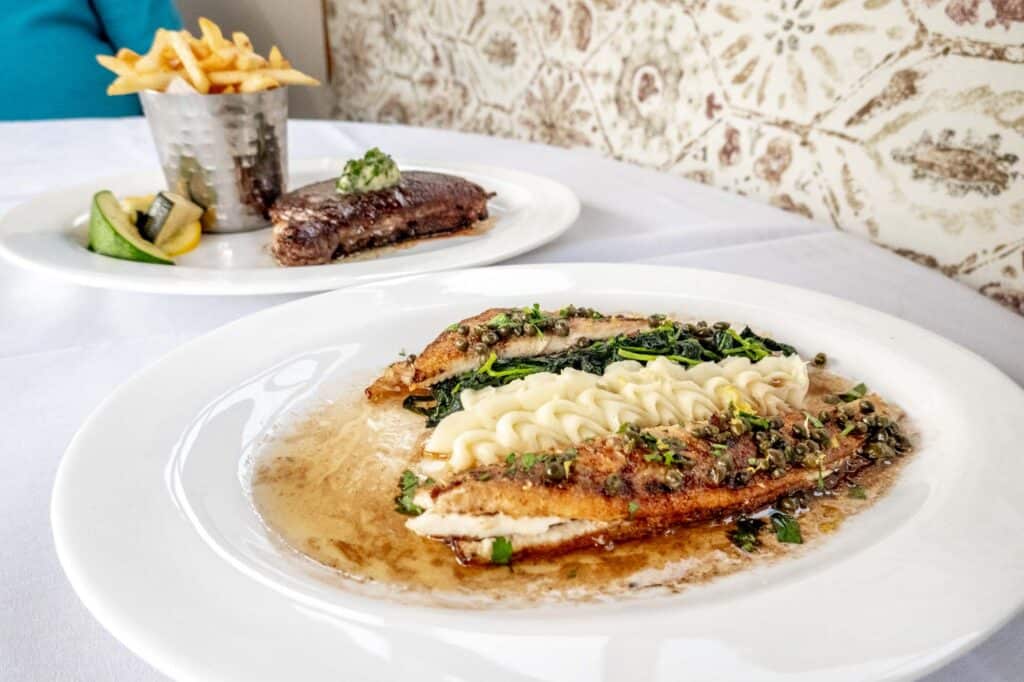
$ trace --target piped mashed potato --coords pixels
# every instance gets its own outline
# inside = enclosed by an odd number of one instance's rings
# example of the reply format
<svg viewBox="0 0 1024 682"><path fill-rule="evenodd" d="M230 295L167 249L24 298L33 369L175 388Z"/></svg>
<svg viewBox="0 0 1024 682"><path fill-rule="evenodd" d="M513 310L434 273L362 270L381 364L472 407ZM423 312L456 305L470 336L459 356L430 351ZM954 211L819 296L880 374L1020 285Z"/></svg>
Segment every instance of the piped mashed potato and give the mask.
<svg viewBox="0 0 1024 682"><path fill-rule="evenodd" d="M530 452L568 446L589 438L614 433L625 423L644 428L702 420L732 404L767 416L802 405L809 385L806 364L797 355L768 357L754 363L745 358L733 358L686 367L661 357L644 365L633 360L611 363L600 376L568 368L557 374L545 372L534 374L502 386L462 391L460 398L464 409L443 418L425 444L421 470L430 476L446 475L493 463L513 452Z"/></svg>

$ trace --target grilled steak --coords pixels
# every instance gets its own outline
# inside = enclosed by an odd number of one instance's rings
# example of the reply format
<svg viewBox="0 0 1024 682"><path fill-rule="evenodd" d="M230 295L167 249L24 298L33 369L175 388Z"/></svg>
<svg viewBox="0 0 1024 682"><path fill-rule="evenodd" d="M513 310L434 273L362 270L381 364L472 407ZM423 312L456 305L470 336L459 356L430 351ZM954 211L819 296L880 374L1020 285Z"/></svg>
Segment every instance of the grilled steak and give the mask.
<svg viewBox="0 0 1024 682"><path fill-rule="evenodd" d="M764 508L783 495L833 486L862 468L908 451L911 445L885 405L874 395L878 409L866 417L853 407L838 407L821 414L823 422L798 410L772 420L729 411L699 425L662 427L591 439L567 451L511 455L505 463L470 470L445 483L423 487L415 494L415 503L426 511L406 524L413 532L446 541L462 562L489 562L495 537L508 539L516 555L555 553L652 535L672 526L711 520Z"/></svg>
<svg viewBox="0 0 1024 682"><path fill-rule="evenodd" d="M488 193L476 184L455 176L423 171L404 171L398 184L385 189L355 194L342 194L336 191L333 180L308 185L281 196L269 210L273 225L272 252L279 263L286 266L321 264L359 251L466 228L488 216L487 205Z"/></svg>

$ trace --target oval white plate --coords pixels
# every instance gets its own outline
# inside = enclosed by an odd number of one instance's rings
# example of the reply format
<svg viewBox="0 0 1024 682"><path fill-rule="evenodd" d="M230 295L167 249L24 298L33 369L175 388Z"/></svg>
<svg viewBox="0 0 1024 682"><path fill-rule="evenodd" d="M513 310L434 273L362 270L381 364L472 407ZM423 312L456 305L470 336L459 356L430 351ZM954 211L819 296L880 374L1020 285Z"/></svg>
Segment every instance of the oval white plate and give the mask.
<svg viewBox="0 0 1024 682"><path fill-rule="evenodd" d="M82 600L108 629L146 660L177 679L544 680L676 680L681 678L711 680L866 680L908 678L933 668L974 644L1009 618L1024 600L1024 499L1021 494L1024 391L983 360L950 342L897 319L820 294L722 273L640 266L561 265L478 269L385 281L300 300L245 318L178 349L122 386L92 415L70 445L58 472L51 519L61 562ZM555 307L573 302L608 310L668 311L687 316L748 322L796 345L806 354L825 349L839 372L861 379L906 408L922 434L922 445L888 494L807 555L692 588L679 595L596 604L468 611L408 606L347 587L334 575L286 550L266 532L250 503L245 486L248 458L272 425L301 411L304 402L333 396L353 376L382 368L402 348L417 349L451 321L491 306L531 304Z"/></svg>
<svg viewBox="0 0 1024 682"><path fill-rule="evenodd" d="M108 188L118 196L148 194L166 185L160 172L145 172L100 179L93 182L40 195L8 211L0 220L0 254L19 264L83 285L157 293L243 295L320 291L390 277L489 264L524 253L558 237L576 221L581 205L569 188L548 178L508 169L479 165L403 163L402 168L440 171L462 176L497 194L488 202L494 225L479 235L437 238L383 249L371 256L314 266L278 267L269 252L270 229L238 234L205 234L198 248L176 259L175 267L120 260L99 255L86 250L88 209L94 192ZM337 175L346 160L333 158L290 161L289 187L295 188Z"/></svg>

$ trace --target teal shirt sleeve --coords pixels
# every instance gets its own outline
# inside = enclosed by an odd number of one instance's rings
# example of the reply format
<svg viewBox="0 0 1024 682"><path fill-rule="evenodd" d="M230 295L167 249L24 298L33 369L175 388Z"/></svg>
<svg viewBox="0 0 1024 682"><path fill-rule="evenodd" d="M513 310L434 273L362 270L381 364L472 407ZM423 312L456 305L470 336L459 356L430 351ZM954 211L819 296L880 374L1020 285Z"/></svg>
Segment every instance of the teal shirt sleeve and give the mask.
<svg viewBox="0 0 1024 682"><path fill-rule="evenodd" d="M176 10L169 0L90 0L103 29L107 40L116 49L126 47L140 53L147 51L157 28L180 29L181 21Z"/></svg>
<svg viewBox="0 0 1024 682"><path fill-rule="evenodd" d="M98 54L114 54L119 47L128 47L142 53L147 49L157 28L179 28L180 20L170 0L0 0L0 47L5 65L4 77L0 79L0 120L21 120L78 117L100 117L138 115L141 111L136 95L106 96L106 88L115 76L99 66L94 57Z"/></svg>

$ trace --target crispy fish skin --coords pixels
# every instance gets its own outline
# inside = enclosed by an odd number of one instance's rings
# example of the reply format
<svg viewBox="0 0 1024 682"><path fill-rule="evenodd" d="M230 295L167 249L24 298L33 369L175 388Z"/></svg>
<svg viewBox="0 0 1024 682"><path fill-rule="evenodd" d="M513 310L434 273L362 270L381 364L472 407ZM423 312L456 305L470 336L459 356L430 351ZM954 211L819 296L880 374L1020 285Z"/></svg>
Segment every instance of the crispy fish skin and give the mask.
<svg viewBox="0 0 1024 682"><path fill-rule="evenodd" d="M460 352L455 344L460 335L455 331L446 329L418 355L392 364L366 391L367 397L373 401L402 397L423 391L432 384L477 368L488 358L469 349ZM500 358L532 357L557 353L571 347L581 338L599 340L650 328L647 318L630 316L615 315L598 318L579 317L567 318L570 333L564 337L546 331L543 335L527 334L501 339L489 348ZM514 308L492 308L456 323L471 327L485 324L502 313L511 314L521 310ZM545 311L545 315L557 317L557 313Z"/></svg>
<svg viewBox="0 0 1024 682"><path fill-rule="evenodd" d="M814 430L826 441L810 464L790 463L771 473L768 469L751 471L750 461L763 456L751 431L717 444L689 429L677 426L655 428L644 432L663 442L682 443L678 450L689 460L681 466L666 466L661 458L653 461L653 449L638 446L635 438L619 435L597 438L576 447L567 479L552 484L541 460L525 469L517 457L515 465L494 465L469 471L445 484L421 491L428 513L472 515L503 514L514 517L557 517L569 523L597 522L577 533L555 533L550 540L541 535L513 545L516 556L563 553L577 549L649 536L676 526L706 521L763 509L781 497L825 484L831 486L871 464L873 460L862 454L865 444L877 435L850 431L844 434L834 418ZM489 539L477 537L437 537L450 545L460 561L469 563L489 561ZM794 429L807 428L808 419L804 412L786 414L778 432L789 447L805 441L794 436ZM723 481L712 472L723 469L722 461L730 472L744 472L744 479Z"/></svg>
<svg viewBox="0 0 1024 682"><path fill-rule="evenodd" d="M285 266L324 264L336 258L363 250L397 243L430 235L464 229L488 217L487 202L489 194L476 184L455 176L425 171L403 172L398 185L365 193L339 194L333 180L308 185L281 196L269 210L274 227L271 248L276 261Z"/></svg>

